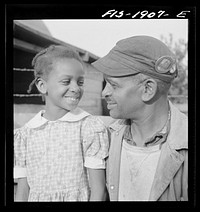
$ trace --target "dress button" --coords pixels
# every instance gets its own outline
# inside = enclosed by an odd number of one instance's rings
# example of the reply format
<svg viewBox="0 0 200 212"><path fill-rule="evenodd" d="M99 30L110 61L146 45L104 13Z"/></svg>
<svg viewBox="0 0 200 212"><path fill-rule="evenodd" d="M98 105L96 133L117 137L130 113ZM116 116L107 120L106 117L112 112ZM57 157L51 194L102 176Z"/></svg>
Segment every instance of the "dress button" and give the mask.
<svg viewBox="0 0 200 212"><path fill-rule="evenodd" d="M114 189L114 185L111 185L110 188L112 191Z"/></svg>

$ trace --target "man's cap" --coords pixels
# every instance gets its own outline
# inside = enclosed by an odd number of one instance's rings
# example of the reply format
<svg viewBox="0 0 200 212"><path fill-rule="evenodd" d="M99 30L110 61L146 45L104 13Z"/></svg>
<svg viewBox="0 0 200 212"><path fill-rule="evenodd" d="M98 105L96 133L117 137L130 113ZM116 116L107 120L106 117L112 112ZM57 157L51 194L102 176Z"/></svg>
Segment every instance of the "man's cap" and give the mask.
<svg viewBox="0 0 200 212"><path fill-rule="evenodd" d="M177 65L175 56L164 43L157 39L149 36L134 36L129 38L123 39L117 42L115 47L111 49L109 53L105 56L99 59L92 64L96 69L105 74L112 77L124 77L129 75L133 75L137 73L141 73L167 82L171 82L177 75Z"/></svg>

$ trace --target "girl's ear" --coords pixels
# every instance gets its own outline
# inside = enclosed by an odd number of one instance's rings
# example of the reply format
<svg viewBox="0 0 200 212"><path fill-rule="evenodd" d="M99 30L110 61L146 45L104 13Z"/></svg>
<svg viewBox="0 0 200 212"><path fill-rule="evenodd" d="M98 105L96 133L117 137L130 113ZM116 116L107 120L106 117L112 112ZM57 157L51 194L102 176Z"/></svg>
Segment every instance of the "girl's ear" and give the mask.
<svg viewBox="0 0 200 212"><path fill-rule="evenodd" d="M145 81L144 88L142 96L143 101L147 102L148 101L152 100L155 96L157 92L157 82L153 79L149 78L151 79L148 79Z"/></svg>
<svg viewBox="0 0 200 212"><path fill-rule="evenodd" d="M45 94L47 93L47 85L45 80L41 78L38 78L35 83L37 88L40 93Z"/></svg>

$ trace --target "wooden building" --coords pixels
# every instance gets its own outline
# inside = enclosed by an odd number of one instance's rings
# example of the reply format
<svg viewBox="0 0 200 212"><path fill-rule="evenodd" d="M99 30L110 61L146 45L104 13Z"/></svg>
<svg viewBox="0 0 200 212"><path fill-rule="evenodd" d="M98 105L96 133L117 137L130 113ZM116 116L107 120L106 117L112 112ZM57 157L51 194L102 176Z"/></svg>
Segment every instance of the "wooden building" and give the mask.
<svg viewBox="0 0 200 212"><path fill-rule="evenodd" d="M65 46L69 46L75 49L83 59L86 72L85 85L85 91L83 96L79 104L79 106L90 113L94 115L103 115L102 108L102 100L101 95L103 83L103 78L102 74L96 71L90 64L99 58L97 56L87 51L71 45L57 39L53 38L48 29L42 21L38 20L16 20L13 27L14 31L13 36L13 46L14 62L13 60L14 82L14 128L17 128L21 126L29 120L39 111L44 107L44 103L40 95L35 86L33 88L31 93L29 95L27 92L29 85L34 78L31 62L36 53L47 47L52 44L60 44Z"/></svg>

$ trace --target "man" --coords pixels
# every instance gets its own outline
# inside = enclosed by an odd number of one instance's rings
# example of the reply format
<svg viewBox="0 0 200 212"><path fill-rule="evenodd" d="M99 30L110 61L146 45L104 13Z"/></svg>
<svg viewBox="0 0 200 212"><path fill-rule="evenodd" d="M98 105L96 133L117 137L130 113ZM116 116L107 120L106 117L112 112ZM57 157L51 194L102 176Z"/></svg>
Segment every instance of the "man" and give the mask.
<svg viewBox="0 0 200 212"><path fill-rule="evenodd" d="M110 200L113 201L173 201L188 200L188 151L187 116L180 112L168 99L168 92L172 81L177 75L177 66L175 56L164 43L152 37L146 36L134 36L119 41L116 45L107 55L93 63L94 67L104 74L105 79L107 83L103 93L107 102L107 107L112 118L116 119L109 127L111 135L111 140L109 156L107 164L107 182Z"/></svg>

